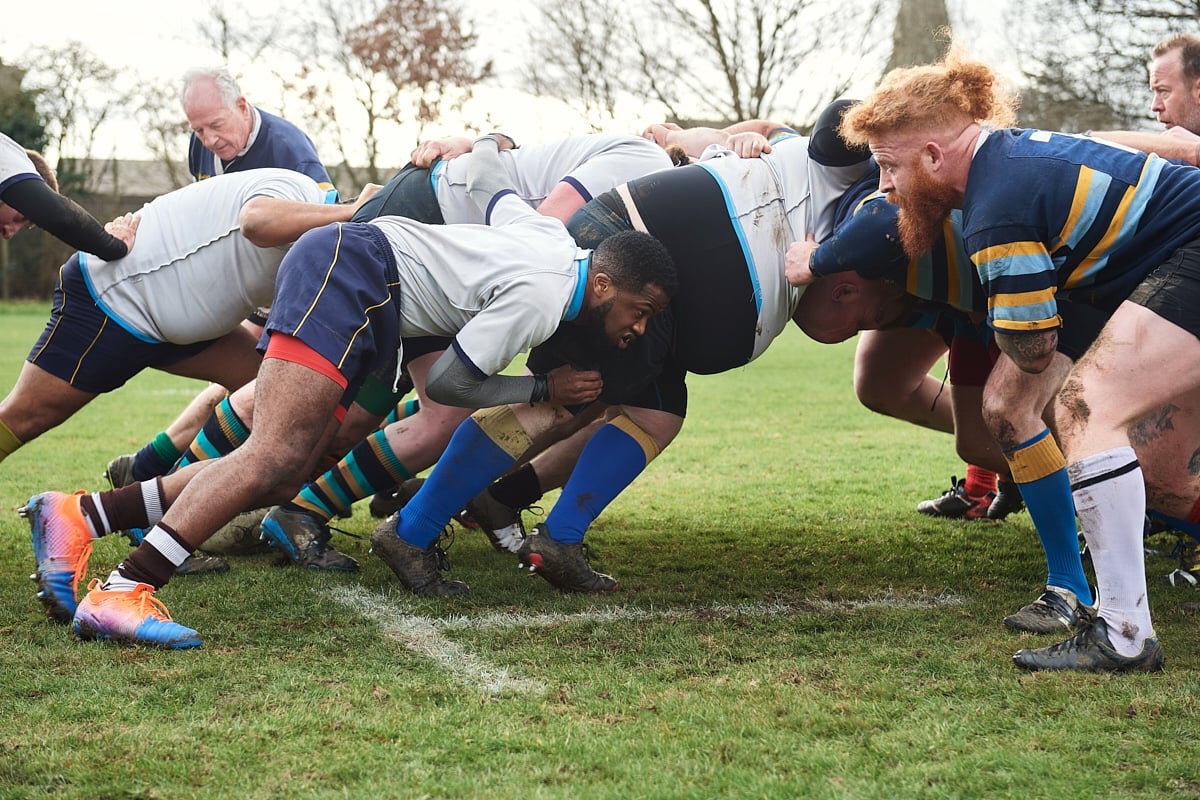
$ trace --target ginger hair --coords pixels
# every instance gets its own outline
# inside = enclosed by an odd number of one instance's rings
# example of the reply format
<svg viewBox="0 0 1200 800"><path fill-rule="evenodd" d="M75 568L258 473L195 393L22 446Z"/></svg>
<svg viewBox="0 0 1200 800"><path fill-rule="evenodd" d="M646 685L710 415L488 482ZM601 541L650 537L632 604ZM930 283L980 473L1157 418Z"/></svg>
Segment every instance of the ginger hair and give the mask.
<svg viewBox="0 0 1200 800"><path fill-rule="evenodd" d="M1009 127L1016 123L1017 98L1004 87L991 67L982 62L971 60L952 45L943 60L935 64L895 69L888 73L867 99L851 107L843 116L839 131L844 140L853 145L864 145L877 135L912 130L942 130L972 122L987 123L996 127Z"/></svg>

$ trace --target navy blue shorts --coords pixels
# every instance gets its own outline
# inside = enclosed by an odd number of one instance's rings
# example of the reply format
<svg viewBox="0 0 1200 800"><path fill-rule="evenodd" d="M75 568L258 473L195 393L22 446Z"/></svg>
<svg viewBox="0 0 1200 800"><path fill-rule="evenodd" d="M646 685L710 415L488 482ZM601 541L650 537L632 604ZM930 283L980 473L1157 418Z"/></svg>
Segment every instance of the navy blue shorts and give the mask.
<svg viewBox="0 0 1200 800"><path fill-rule="evenodd" d="M147 341L128 331L101 310L88 290L76 252L61 268L54 291L52 311L45 328L27 358L29 362L84 392L99 394L117 389L145 368L165 369L206 349L214 339L185 345Z"/></svg>
<svg viewBox="0 0 1200 800"><path fill-rule="evenodd" d="M345 379L351 398L369 374L395 364L400 341L399 280L391 247L381 230L366 223L337 223L308 231L293 245L281 263L276 282L276 292L260 348L274 331L293 336L331 363Z"/></svg>
<svg viewBox="0 0 1200 800"><path fill-rule="evenodd" d="M1130 301L1143 306L1182 329L1200 338L1200 238L1177 249L1167 261L1148 275L1129 297Z"/></svg>

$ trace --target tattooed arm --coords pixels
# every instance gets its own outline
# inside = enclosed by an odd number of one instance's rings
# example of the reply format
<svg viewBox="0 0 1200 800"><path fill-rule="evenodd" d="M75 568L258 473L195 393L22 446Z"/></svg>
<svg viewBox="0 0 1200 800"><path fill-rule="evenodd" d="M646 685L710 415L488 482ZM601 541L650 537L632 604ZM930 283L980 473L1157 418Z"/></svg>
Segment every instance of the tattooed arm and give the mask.
<svg viewBox="0 0 1200 800"><path fill-rule="evenodd" d="M1058 333L1056 328L1048 330L1018 333L1004 333L996 332L995 339L1000 350L1011 358L1022 371L1035 374L1040 373L1048 366L1057 349Z"/></svg>

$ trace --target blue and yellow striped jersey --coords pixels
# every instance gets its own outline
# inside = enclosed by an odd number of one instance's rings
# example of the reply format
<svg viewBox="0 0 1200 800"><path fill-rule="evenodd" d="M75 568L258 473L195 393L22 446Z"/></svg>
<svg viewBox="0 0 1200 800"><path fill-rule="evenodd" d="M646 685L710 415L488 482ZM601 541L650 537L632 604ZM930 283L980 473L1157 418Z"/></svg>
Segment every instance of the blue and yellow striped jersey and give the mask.
<svg viewBox="0 0 1200 800"><path fill-rule="evenodd" d="M1151 155L1081 136L1034 130L1008 129L990 132L972 160L963 207L963 233L967 252L977 268L988 298L989 323L999 332L1041 331L1059 326L1056 297L1111 311L1125 299L1143 278L1182 245L1200 236L1200 170L1176 164Z"/></svg>

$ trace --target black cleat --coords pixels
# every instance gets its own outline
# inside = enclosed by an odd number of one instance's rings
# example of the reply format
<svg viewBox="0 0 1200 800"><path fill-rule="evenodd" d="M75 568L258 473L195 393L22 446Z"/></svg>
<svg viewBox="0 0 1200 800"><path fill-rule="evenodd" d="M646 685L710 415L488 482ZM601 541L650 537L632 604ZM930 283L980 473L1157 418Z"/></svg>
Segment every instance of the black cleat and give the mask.
<svg viewBox="0 0 1200 800"><path fill-rule="evenodd" d="M467 504L464 514L477 524L487 536L494 549L502 553L518 553L524 541L526 533L521 517L520 510L513 509L496 500L489 490L485 489Z"/></svg>
<svg viewBox="0 0 1200 800"><path fill-rule="evenodd" d="M916 507L919 513L935 517L954 519L985 519L987 515L991 498L973 498L965 491L965 481L952 476L952 486L937 498L920 502Z"/></svg>
<svg viewBox="0 0 1200 800"><path fill-rule="evenodd" d="M436 543L425 549L406 543L397 533L397 517L393 515L376 527L370 538L372 552L388 565L403 585L413 593L422 596L433 597L466 595L469 591L468 585L460 581L450 581L443 578L441 572L447 563L445 552Z"/></svg>
<svg viewBox="0 0 1200 800"><path fill-rule="evenodd" d="M1047 585L1044 592L1035 600L1015 613L1004 618L1003 624L1011 630L1042 634L1063 634L1095 619L1097 608L1095 604L1091 606L1080 605L1076 595L1068 590Z"/></svg>
<svg viewBox="0 0 1200 800"><path fill-rule="evenodd" d="M1163 669L1164 657L1158 637L1152 637L1145 640L1141 653L1133 657L1122 656L1113 648L1108 635L1107 624L1103 618L1098 617L1093 623L1082 625L1074 636L1060 643L1037 649L1021 649L1013 657L1014 663L1019 667L1030 670L1070 670L1092 672L1123 672L1136 671L1157 672Z"/></svg>
<svg viewBox="0 0 1200 800"><path fill-rule="evenodd" d="M283 550L292 562L299 566L314 570L356 572L360 567L355 559L329 546L331 535L329 528L313 515L301 510L289 510L277 505L266 515L261 524L261 538L273 547Z"/></svg>
<svg viewBox="0 0 1200 800"><path fill-rule="evenodd" d="M1024 510L1025 506L1018 483L1000 477L997 483L997 489L986 512L987 518L995 521L1003 520L1011 514Z"/></svg>
<svg viewBox="0 0 1200 800"><path fill-rule="evenodd" d="M543 578L560 591L580 593L607 593L617 590L617 581L611 576L595 571L586 560L583 543L565 544L554 540L549 536L545 525L539 522L524 540L518 552L519 566L527 568Z"/></svg>

